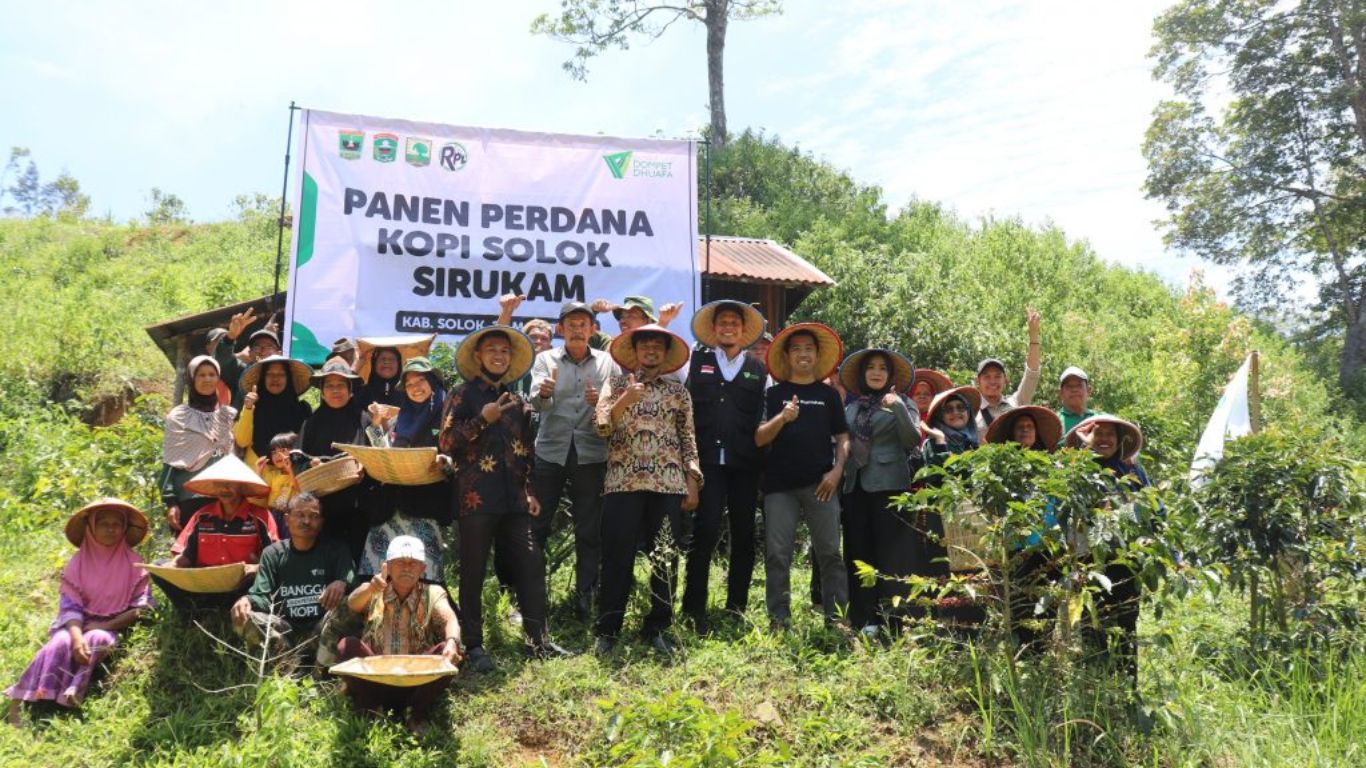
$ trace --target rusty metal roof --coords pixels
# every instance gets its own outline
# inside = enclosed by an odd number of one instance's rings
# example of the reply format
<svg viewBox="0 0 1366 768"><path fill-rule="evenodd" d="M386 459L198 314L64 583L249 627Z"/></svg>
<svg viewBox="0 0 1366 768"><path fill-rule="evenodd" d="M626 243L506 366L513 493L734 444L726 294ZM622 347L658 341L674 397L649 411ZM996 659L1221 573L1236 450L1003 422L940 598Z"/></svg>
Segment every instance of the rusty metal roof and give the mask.
<svg viewBox="0 0 1366 768"><path fill-rule="evenodd" d="M710 239L710 253L708 257L707 237L699 237L698 260L704 275L736 281L768 283L789 286L819 286L834 285L835 281L803 258L772 240L713 235Z"/></svg>

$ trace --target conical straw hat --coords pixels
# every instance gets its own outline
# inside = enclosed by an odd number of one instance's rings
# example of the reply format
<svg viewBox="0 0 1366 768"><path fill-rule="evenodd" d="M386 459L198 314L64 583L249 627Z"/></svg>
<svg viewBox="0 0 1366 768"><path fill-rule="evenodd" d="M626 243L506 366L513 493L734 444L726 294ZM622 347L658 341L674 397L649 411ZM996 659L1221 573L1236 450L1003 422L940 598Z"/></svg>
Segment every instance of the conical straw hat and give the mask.
<svg viewBox="0 0 1366 768"><path fill-rule="evenodd" d="M233 454L228 454L201 471L184 484L185 489L197 494L209 496L218 496L230 487L235 494L250 497L262 496L269 492L269 485L257 475Z"/></svg>
<svg viewBox="0 0 1366 768"><path fill-rule="evenodd" d="M1012 442L1014 422L1019 418L1026 415L1033 417L1038 437L1048 451L1053 451L1058 445L1062 437L1063 429L1062 421L1055 412L1045 407L1036 405L1026 405L1012 408L994 419L988 428L985 438L986 442L995 443Z"/></svg>
<svg viewBox="0 0 1366 768"><path fill-rule="evenodd" d="M106 497L91 502L81 508L67 521L64 531L67 539L75 546L80 547L87 528L87 519L96 512L108 509L115 509L125 513L127 524L125 539L129 547L136 547L144 538L148 530L148 521L145 515L132 504L116 498Z"/></svg>
<svg viewBox="0 0 1366 768"><path fill-rule="evenodd" d="M640 369L632 339L636 333L651 333L662 334L668 337L670 342L659 372L663 374L672 373L687 364L690 354L687 343L679 336L661 326L648 324L615 336L609 347L609 351L614 360L625 373L632 373Z"/></svg>

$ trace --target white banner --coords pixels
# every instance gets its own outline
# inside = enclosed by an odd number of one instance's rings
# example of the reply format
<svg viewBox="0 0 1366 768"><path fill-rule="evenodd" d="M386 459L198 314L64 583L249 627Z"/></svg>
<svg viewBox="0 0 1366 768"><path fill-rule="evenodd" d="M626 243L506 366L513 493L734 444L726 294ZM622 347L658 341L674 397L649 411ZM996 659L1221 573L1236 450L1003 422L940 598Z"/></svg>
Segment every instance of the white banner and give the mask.
<svg viewBox="0 0 1366 768"><path fill-rule="evenodd" d="M694 142L558 135L432 124L303 110L300 150L294 180L294 223L287 310L286 353L315 365L322 362L335 338L435 333L451 343L497 318L497 297L508 292L527 295L515 321L541 317L554 322L562 302L646 295L657 303L684 302L680 318L691 318L698 298L696 167ZM671 328L691 341L686 320ZM617 332L608 315L606 331Z"/></svg>
<svg viewBox="0 0 1366 768"><path fill-rule="evenodd" d="M1235 373L1220 399L1200 439L1191 467L1189 477L1192 487L1199 488L1205 483L1204 475L1222 458L1226 439L1234 439L1250 434L1252 429L1249 407L1249 370L1252 358L1250 354Z"/></svg>

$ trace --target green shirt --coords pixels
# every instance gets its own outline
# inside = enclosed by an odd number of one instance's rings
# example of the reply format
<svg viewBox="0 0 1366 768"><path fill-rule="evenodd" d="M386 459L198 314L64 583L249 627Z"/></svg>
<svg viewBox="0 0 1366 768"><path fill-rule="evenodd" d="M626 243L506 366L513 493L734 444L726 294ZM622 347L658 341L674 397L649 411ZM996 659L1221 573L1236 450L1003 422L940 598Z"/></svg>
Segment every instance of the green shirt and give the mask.
<svg viewBox="0 0 1366 768"><path fill-rule="evenodd" d="M269 612L273 600L275 610L295 631L309 629L323 617L324 612L318 599L329 584L338 580L348 584L354 579L353 563L345 544L336 540L319 540L307 551L295 550L289 540L273 543L263 551L255 580L247 595L254 611Z"/></svg>
<svg viewBox="0 0 1366 768"><path fill-rule="evenodd" d="M1064 436L1080 423L1086 419L1099 414L1099 412L1087 408L1082 414L1075 414L1065 408L1060 408L1057 412L1058 416L1062 419Z"/></svg>

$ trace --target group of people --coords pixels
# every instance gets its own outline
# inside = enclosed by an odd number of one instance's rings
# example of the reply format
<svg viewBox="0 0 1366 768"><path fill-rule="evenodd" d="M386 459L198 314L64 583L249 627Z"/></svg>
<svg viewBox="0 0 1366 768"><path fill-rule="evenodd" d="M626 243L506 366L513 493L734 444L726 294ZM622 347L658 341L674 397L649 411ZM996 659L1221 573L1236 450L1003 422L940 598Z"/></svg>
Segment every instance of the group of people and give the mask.
<svg viewBox="0 0 1366 768"><path fill-rule="evenodd" d="M185 369L188 398L167 415L161 490L174 543L165 565L184 570L243 563L244 581L231 591L207 595L152 577L180 611L224 610L246 642L314 656L321 667L351 658L398 654L436 654L477 674L496 667L484 644L483 593L488 570L513 594L528 652L543 659L570 653L552 640L548 620L546 547L560 517L570 518L574 551L573 611L592 624L595 653L611 654L620 642L639 552L650 558L649 605L640 633L663 656L676 651L672 634L680 555L686 559L680 608L699 635L711 631L710 569L725 530L730 542L723 617L745 613L759 550L763 552L767 620L779 632L792 622L790 576L802 519L810 531L813 595L829 623L874 635L925 608L908 598L908 577L946 578L966 565L939 515L898 505L896 498L915 487L917 470L991 441L1050 451L1063 445L1088 448L1121 479L1116 492L1148 481L1135 461L1143 440L1137 425L1090 410L1091 382L1074 366L1060 376L1058 411L1031 404L1041 378L1040 318L1029 311L1026 370L1012 393L1005 363L992 357L979 363L974 384L963 386L889 348L868 348L846 356L837 331L821 323L795 323L771 335L758 308L732 299L705 304L690 320L695 349L667 327L680 308L632 295L619 304L566 302L555 320L510 324L521 297L506 296L497 322L468 335L455 352L461 384L450 389L427 355L433 337L340 339L319 371L282 355L278 337L268 328L240 337L258 319L249 311L235 317ZM149 528L143 512L118 500L100 500L75 513L65 531L78 550L63 574L61 607L49 641L9 694L13 719L20 701L50 699L74 707L86 688L92 666L150 603L149 581L134 550ZM337 446L429 449L434 457L420 483L381 483L352 468L342 482L312 490L309 475L350 457ZM346 692L365 708L408 707L411 722L420 728L449 677L408 690L347 678ZM1115 572L1107 617L1120 629L1122 654L1133 659L1138 597L1133 575ZM446 557L458 558L458 599L453 607L445 585ZM608 337L596 319L605 310L616 316L619 333ZM867 587L853 571L860 560L880 575ZM300 398L311 386L320 389L316 410ZM446 551L452 527L459 543Z"/></svg>

